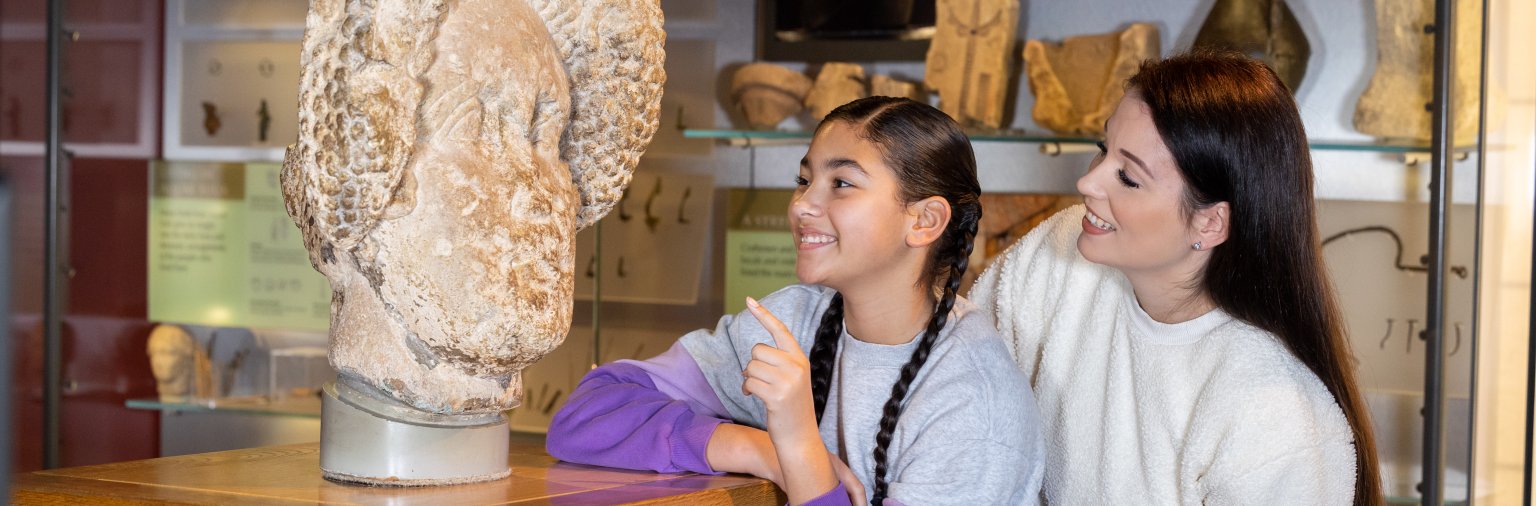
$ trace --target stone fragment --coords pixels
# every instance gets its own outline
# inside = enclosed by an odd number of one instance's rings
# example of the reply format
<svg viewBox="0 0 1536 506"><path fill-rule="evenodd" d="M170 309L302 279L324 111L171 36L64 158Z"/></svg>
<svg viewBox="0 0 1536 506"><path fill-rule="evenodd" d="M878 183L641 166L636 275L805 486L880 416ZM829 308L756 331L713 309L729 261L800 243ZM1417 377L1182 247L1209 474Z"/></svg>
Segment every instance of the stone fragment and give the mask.
<svg viewBox="0 0 1536 506"><path fill-rule="evenodd" d="M1102 136L1105 123L1124 93L1126 80L1138 70L1141 61L1159 56L1160 39L1156 26L1146 23L1134 23L1121 32L1070 37L1057 44L1034 40L1027 41L1023 54L1030 88L1035 97L1033 116L1035 123L1061 135Z"/></svg>
<svg viewBox="0 0 1536 506"><path fill-rule="evenodd" d="M819 121L837 107L857 99L867 96L864 80L864 72L861 66L849 63L830 62L823 65L810 91L804 100L812 118Z"/></svg>
<svg viewBox="0 0 1536 506"><path fill-rule="evenodd" d="M939 95L940 108L964 127L1002 128L1012 73L1012 58L1019 11L1019 0L938 0L936 6L936 28L926 59L925 85Z"/></svg>
<svg viewBox="0 0 1536 506"><path fill-rule="evenodd" d="M1305 35L1292 12L1283 0L1217 0L1197 35L1194 45L1198 47L1209 47L1235 50L1262 60L1271 66L1294 94L1303 80L1311 48Z"/></svg>
<svg viewBox="0 0 1536 506"><path fill-rule="evenodd" d="M1433 101L1433 35L1424 33L1423 27L1434 23L1434 3L1427 0L1377 0L1375 4L1376 20L1377 60L1375 70L1366 89L1359 98L1353 118L1355 128L1364 133L1389 140L1422 142L1431 139L1431 113L1426 105ZM1453 87L1454 141L1459 145L1475 142L1478 125L1479 68L1480 64L1481 1L1461 0L1456 2L1455 58Z"/></svg>
<svg viewBox="0 0 1536 506"><path fill-rule="evenodd" d="M812 86L812 80L800 72L775 64L758 62L742 66L732 75L731 94L753 129L772 129L786 118L802 110L804 101Z"/></svg>
<svg viewBox="0 0 1536 506"><path fill-rule="evenodd" d="M923 103L927 103L927 97L918 84L900 80L885 75L877 74L870 78L870 96L887 96L908 98Z"/></svg>

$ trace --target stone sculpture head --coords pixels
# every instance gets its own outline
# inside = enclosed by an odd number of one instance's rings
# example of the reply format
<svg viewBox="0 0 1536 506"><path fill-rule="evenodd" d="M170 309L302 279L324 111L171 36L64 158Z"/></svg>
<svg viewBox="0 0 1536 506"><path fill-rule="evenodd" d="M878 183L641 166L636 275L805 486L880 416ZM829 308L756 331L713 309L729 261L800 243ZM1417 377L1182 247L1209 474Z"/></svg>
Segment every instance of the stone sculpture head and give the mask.
<svg viewBox="0 0 1536 506"><path fill-rule="evenodd" d="M155 377L158 396L163 401L177 401L193 398L207 397L211 392L211 368L208 358L193 336L180 326L171 324L159 324L151 331L146 344L146 352L149 358L152 373Z"/></svg>
<svg viewBox="0 0 1536 506"><path fill-rule="evenodd" d="M512 0L312 0L304 43L298 142L288 148L281 180L289 213L303 233L313 266L329 278L333 293L329 360L339 373L359 380L416 409L440 413L482 413L515 408L521 397L520 371L562 343L571 321L575 232L599 219L619 200L637 161L656 129L663 76L661 14L655 0L602 1Z"/></svg>

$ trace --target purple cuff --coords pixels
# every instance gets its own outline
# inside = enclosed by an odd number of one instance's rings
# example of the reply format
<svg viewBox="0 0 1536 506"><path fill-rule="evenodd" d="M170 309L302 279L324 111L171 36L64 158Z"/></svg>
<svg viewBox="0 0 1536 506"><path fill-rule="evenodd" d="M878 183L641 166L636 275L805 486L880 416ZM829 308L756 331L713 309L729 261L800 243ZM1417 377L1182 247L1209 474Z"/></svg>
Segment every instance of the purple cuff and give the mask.
<svg viewBox="0 0 1536 506"><path fill-rule="evenodd" d="M708 465L706 453L709 440L717 426L726 420L694 412L689 401L677 399L662 392L650 374L636 364L619 362L601 366L586 375L564 407L552 419L545 447L552 456L570 462L613 467L671 472L689 471L710 474L719 474ZM703 376L690 359L695 375Z"/></svg>
<svg viewBox="0 0 1536 506"><path fill-rule="evenodd" d="M802 506L851 506L851 501L848 495L846 487L840 481L837 486L825 493L802 504ZM888 499L886 505L890 504Z"/></svg>

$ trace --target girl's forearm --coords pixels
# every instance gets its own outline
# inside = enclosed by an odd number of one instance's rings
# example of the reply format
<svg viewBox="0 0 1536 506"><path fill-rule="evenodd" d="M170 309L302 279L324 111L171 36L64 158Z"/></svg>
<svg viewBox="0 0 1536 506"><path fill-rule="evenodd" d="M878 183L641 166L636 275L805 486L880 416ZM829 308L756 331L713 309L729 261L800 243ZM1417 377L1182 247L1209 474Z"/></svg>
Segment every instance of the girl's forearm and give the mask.
<svg viewBox="0 0 1536 506"><path fill-rule="evenodd" d="M727 423L719 425L709 440L706 450L706 458L710 466L717 471L749 474L773 481L783 488L778 458L767 432L759 429L741 425Z"/></svg>
<svg viewBox="0 0 1536 506"><path fill-rule="evenodd" d="M830 456L818 434L814 431L796 431L796 434L770 435L775 453L779 456L780 460L795 463L782 469L781 487L785 490L791 505L800 505L822 496L839 485L839 480L830 463Z"/></svg>
<svg viewBox="0 0 1536 506"><path fill-rule="evenodd" d="M790 503L798 505L816 499L821 499L815 504L841 504L848 499L845 491L829 495L840 483L831 467L829 455L819 438L805 443L786 441L784 446L795 453L789 461L795 463L788 472L794 474L795 485L790 485L786 479L786 471L781 470L779 452L768 432L750 427L727 423L718 426L708 444L706 454L709 465L717 471L749 474L770 480L789 494Z"/></svg>

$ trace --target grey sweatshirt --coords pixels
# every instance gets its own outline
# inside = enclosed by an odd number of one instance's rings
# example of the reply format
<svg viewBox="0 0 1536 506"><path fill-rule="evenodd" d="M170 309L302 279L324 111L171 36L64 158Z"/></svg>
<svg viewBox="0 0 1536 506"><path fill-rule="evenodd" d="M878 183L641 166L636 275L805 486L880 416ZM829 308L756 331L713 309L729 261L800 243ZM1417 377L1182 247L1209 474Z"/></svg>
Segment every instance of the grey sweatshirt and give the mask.
<svg viewBox="0 0 1536 506"><path fill-rule="evenodd" d="M947 326L941 332L925 365L911 384L888 451L888 496L906 505L949 504L1036 504L1043 477L1043 449L1039 417L1028 381L1018 369L990 320L965 299L957 299ZM860 341L843 332L836 367L819 431L828 449L843 459L871 492L874 484L874 447L882 411L903 365L909 360L921 335L904 345L887 346ZM750 360L752 346L761 343L773 345L772 336L748 313L723 316L714 332L702 329L683 336L679 341L696 362L710 386L735 422L763 429L766 411L760 400L741 393L742 371ZM804 350L810 350L822 315L835 292L820 286L794 285L773 293L759 301L789 328Z"/></svg>

